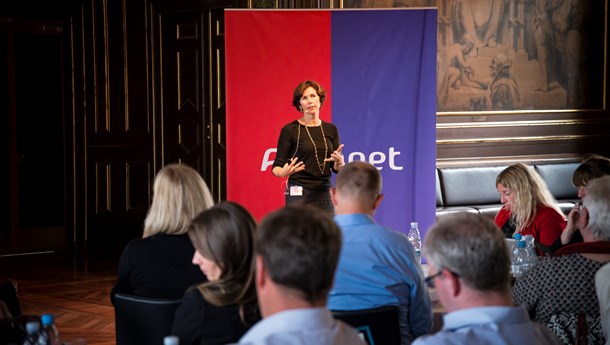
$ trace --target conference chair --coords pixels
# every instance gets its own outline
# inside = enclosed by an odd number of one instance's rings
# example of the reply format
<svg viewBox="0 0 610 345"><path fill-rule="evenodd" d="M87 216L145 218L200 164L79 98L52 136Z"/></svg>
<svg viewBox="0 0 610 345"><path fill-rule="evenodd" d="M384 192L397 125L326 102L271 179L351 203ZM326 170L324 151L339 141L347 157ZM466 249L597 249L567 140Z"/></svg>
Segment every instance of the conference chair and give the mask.
<svg viewBox="0 0 610 345"><path fill-rule="evenodd" d="M7 279L0 283L0 301L4 302L4 304L10 313L9 317L15 317L21 315L21 309L17 289L17 283L11 279Z"/></svg>
<svg viewBox="0 0 610 345"><path fill-rule="evenodd" d="M174 312L181 303L181 299L163 299L149 298L116 293L114 296L116 339L117 345L141 345L163 344L163 338L170 334L174 318Z"/></svg>
<svg viewBox="0 0 610 345"><path fill-rule="evenodd" d="M352 310L346 311L332 310L332 313L335 318L344 322L357 329L368 345L400 345L399 311L397 306L384 306L382 307L359 310Z"/></svg>

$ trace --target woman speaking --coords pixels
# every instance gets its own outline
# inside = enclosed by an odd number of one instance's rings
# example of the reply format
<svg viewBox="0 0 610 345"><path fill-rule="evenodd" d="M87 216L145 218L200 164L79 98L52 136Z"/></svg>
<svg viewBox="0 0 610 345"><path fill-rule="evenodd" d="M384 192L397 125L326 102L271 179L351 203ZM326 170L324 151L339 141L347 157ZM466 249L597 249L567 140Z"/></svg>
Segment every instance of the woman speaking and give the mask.
<svg viewBox="0 0 610 345"><path fill-rule="evenodd" d="M282 128L278 141L277 152L272 171L273 175L280 178L286 178L286 203L301 202L317 206L333 214L334 208L330 196L331 178L332 172L337 173L345 164L337 127L331 123L322 121L319 117L320 109L326 98L326 91L315 81L308 80L300 83L296 88L293 94L292 105L301 113L301 117L289 123Z"/></svg>

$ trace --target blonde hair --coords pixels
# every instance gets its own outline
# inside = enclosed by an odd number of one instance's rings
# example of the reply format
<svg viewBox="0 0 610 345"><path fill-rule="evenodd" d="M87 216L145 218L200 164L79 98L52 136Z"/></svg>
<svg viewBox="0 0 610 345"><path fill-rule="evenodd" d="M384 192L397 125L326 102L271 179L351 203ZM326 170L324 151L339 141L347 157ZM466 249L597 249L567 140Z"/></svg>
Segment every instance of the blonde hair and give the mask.
<svg viewBox="0 0 610 345"><path fill-rule="evenodd" d="M177 164L170 164L161 169L156 176L153 189L153 201L145 220L143 237L146 237L160 233L171 234L182 234L186 233L191 220L201 212L213 206L214 201L206 183L197 171L185 165Z"/></svg>
<svg viewBox="0 0 610 345"><path fill-rule="evenodd" d="M556 200L548 189L547 185L542 178L535 170L522 163L517 163L506 168L496 177L496 185L501 184L515 194L515 199L511 206L511 214L510 216L516 227L516 232L521 232L522 229L530 225L536 217L537 213L537 209L541 206L546 206L555 209L559 214L563 216L562 212L556 204Z"/></svg>

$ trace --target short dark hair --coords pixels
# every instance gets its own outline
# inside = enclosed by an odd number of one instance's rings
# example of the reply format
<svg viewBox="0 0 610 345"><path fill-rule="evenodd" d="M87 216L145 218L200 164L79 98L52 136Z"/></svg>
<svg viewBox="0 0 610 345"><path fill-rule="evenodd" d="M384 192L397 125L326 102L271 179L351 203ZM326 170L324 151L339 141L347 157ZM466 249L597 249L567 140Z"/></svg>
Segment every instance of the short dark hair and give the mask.
<svg viewBox="0 0 610 345"><path fill-rule="evenodd" d="M259 225L255 235L255 253L261 256L270 277L273 282L301 293L303 299L313 305L321 299L326 299L328 293L332 287L341 247L341 233L331 216L310 205L297 204L299 205L289 205L266 216Z"/></svg>
<svg viewBox="0 0 610 345"><path fill-rule="evenodd" d="M300 106L300 100L304 92L308 87L312 87L316 92L320 100L320 106L325 102L326 98L326 92L322 86L316 82L311 80L307 80L300 83L295 89L293 94L292 105L298 110L296 111L301 111Z"/></svg>
<svg viewBox="0 0 610 345"><path fill-rule="evenodd" d="M586 155L578 167L577 167L572 176L572 184L576 187L586 186L590 180L606 175L610 175L610 159L602 156L593 154Z"/></svg>
<svg viewBox="0 0 610 345"><path fill-rule="evenodd" d="M359 202L374 202L381 193L382 185L381 175L378 169L368 162L358 161L354 161L345 165L338 173L336 179L336 187L340 192L341 194L357 200Z"/></svg>

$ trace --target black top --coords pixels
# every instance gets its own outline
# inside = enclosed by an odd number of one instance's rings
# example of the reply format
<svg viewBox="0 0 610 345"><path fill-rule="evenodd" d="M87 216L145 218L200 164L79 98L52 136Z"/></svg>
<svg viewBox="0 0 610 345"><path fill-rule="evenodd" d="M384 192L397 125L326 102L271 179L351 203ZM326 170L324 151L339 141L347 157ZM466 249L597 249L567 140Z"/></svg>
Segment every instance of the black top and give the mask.
<svg viewBox="0 0 610 345"><path fill-rule="evenodd" d="M158 234L144 238L135 239L126 245L119 262L117 281L111 293L121 293L145 297L177 299L181 298L188 287L207 281L207 279L198 266L192 264L192 260L195 250L187 235L177 235Z"/></svg>
<svg viewBox="0 0 610 345"><path fill-rule="evenodd" d="M323 163L324 159L330 157L331 153L337 149L340 145L340 140L338 130L336 126L330 123L322 121L320 126L305 127L296 120L282 127L278 141L276 157L273 166L283 167L294 156L298 157L298 161L303 161L306 169L289 177L290 183L302 186L306 188L318 190L325 190L331 188L331 170L334 171L333 162L329 162L319 167L318 164ZM315 144L318 156L317 163L312 139ZM325 138L322 137L322 126ZM326 140L326 155L324 140Z"/></svg>
<svg viewBox="0 0 610 345"><path fill-rule="evenodd" d="M180 341L180 345L217 344L221 344L236 343L249 328L251 326L260 319L260 315L256 315L249 326L245 325L242 321L239 314L239 307L235 305L220 307L211 304L204 299L197 287L193 287L188 289L183 298L182 304L176 311L171 334L179 337Z"/></svg>

